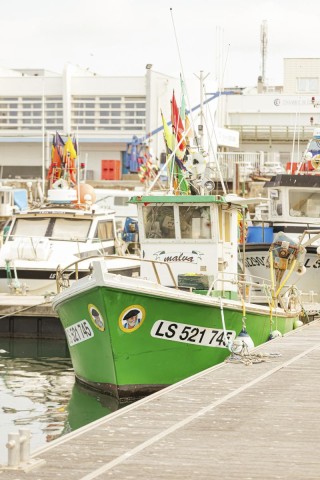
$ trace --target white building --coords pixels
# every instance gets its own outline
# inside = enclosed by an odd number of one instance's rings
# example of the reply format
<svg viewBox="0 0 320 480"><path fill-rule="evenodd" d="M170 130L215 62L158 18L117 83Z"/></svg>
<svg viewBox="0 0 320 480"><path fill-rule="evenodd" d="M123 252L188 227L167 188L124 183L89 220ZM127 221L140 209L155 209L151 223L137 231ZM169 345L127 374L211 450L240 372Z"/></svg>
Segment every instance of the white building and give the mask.
<svg viewBox="0 0 320 480"><path fill-rule="evenodd" d="M278 153L283 164L290 161L292 153L296 162L299 160L313 131L314 127L320 124L320 85L320 58L285 58L284 63L284 81L283 86L273 86L267 87L258 82L257 87L234 90L236 94L223 96L220 105L220 118L227 128L239 131L240 139L240 151L262 151L266 153Z"/></svg>
<svg viewBox="0 0 320 480"><path fill-rule="evenodd" d="M145 74L140 77L103 77L67 64L62 75L45 71L28 69L11 71L0 69L0 177L17 176L41 176L50 159L52 133L76 133L80 149L80 160L87 163L88 178L99 181L103 176L103 160L119 162L121 176L127 172L125 159L127 149L133 138L149 143L155 157L159 159L164 149L160 111L162 109L166 119L170 121L170 101L173 89L180 92L180 83L178 79L154 71L151 65L147 65ZM315 125L320 123L320 110L317 105L320 100L320 59L284 59L284 86L264 86L261 81L254 88L232 88L230 94L219 97L216 117L220 129L216 131L216 141L219 150L245 152L264 152L278 155L283 164L289 161L293 153L296 161L301 156ZM149 136L150 132L159 132ZM229 129L228 133L222 127Z"/></svg>
<svg viewBox="0 0 320 480"><path fill-rule="evenodd" d="M164 111L166 118L170 120L170 100L173 89L179 85L177 79L153 71L151 65L147 65L145 75L138 77L102 77L67 64L62 75L40 70L26 70L16 71L0 70L0 174L2 178L10 175L41 176L43 165L48 166L53 132L77 134L81 161L88 162L87 169L93 179L101 180L103 160L120 161L122 172L126 172L125 163L125 153L134 136L140 139L145 139L146 135L159 127L161 123L160 108ZM150 136L150 145L157 155L164 149L163 139L162 135Z"/></svg>

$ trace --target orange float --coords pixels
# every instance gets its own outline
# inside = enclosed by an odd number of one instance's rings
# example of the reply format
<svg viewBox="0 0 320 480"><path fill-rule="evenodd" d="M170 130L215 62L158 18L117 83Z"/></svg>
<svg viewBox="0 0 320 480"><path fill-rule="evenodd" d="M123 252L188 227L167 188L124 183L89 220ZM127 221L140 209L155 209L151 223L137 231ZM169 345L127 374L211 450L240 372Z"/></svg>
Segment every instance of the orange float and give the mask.
<svg viewBox="0 0 320 480"><path fill-rule="evenodd" d="M87 184L80 184L79 187L79 194L80 198L77 200L84 204L86 203L86 199L85 197L86 195L90 195L92 204L95 203L96 199L96 194L94 189L91 185ZM78 193L78 187L76 187L77 191Z"/></svg>

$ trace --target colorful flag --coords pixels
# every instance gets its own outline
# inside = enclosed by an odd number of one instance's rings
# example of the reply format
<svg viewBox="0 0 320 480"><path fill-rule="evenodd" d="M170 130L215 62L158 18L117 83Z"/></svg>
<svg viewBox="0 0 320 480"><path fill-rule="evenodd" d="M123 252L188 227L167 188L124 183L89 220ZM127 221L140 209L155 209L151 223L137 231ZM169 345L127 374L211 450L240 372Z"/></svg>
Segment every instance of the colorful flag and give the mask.
<svg viewBox="0 0 320 480"><path fill-rule="evenodd" d="M171 117L173 129L174 134L175 134L180 151L184 152L186 147L186 143L184 139L183 138L184 131L184 127L176 101L174 91L173 92L173 93L171 105Z"/></svg>
<svg viewBox="0 0 320 480"><path fill-rule="evenodd" d="M72 142L73 144L74 149L76 153L77 155L78 153L78 147L77 140L74 134Z"/></svg>
<svg viewBox="0 0 320 480"><path fill-rule="evenodd" d="M49 168L48 174L48 178L53 182L59 178L61 174L61 163L63 159L63 154L64 142L61 136L57 132L53 135L51 151L51 164Z"/></svg>
<svg viewBox="0 0 320 480"><path fill-rule="evenodd" d="M185 124L186 138L186 142L187 146L190 146L190 138L193 138L194 134L193 135L193 130L191 126L189 117L190 116L186 115L185 120Z"/></svg>
<svg viewBox="0 0 320 480"><path fill-rule="evenodd" d="M68 155L69 153L71 160L73 160L77 157L77 153L74 147L71 137L69 136L64 146L64 157L66 158Z"/></svg>
<svg viewBox="0 0 320 480"><path fill-rule="evenodd" d="M162 111L161 110L161 115L163 126L164 134L164 138L167 150L167 153L171 154L172 152L172 143L173 137L169 127L165 119Z"/></svg>
<svg viewBox="0 0 320 480"><path fill-rule="evenodd" d="M54 156L57 157L57 155L60 159L60 163L61 162L63 158L64 146L64 142L62 138L57 131L53 137L52 148L52 153L54 153ZM52 157L53 159L53 154Z"/></svg>
<svg viewBox="0 0 320 480"><path fill-rule="evenodd" d="M189 184L185 178L183 172L187 170L182 161L178 156L179 150L172 157L167 166L168 168L169 179L170 177L174 188L175 194L189 194L190 192ZM167 152L167 156L170 157L175 149L175 136L170 130L161 110L161 115L164 131L164 138Z"/></svg>

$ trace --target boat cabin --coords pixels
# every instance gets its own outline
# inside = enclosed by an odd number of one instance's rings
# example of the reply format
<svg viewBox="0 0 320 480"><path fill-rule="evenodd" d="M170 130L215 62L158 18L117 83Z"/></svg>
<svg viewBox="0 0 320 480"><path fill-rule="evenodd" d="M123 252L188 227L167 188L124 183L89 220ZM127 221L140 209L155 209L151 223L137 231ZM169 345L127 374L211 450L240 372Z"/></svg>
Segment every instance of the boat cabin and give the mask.
<svg viewBox="0 0 320 480"><path fill-rule="evenodd" d="M18 260L32 260L43 261L48 260L54 251L60 252L60 258L67 258L69 253L77 254L80 258L96 253L102 249L106 253L111 254L115 253L115 224L113 212L108 213L104 212L100 214L91 212L68 209L64 207L63 209L55 208L36 209L14 214L11 226L0 254L0 266L8 258Z"/></svg>
<svg viewBox="0 0 320 480"><path fill-rule="evenodd" d="M179 287L197 286L207 289L213 282L217 282L222 277L232 279L237 272L237 260L238 212L236 206L226 202L223 198L210 195L192 195L180 196L170 195L160 196L160 195L134 197L131 201L137 205L141 255L144 259L161 261L169 264ZM152 263L142 262L141 269L141 276L154 281L154 273ZM165 284L172 285L172 281L164 265L162 275L166 276ZM237 286L230 284L224 289L236 291Z"/></svg>
<svg viewBox="0 0 320 480"><path fill-rule="evenodd" d="M102 208L111 209L115 211L115 216L117 228L118 232L122 230L128 217L136 219L137 217L137 210L135 205L128 203L131 197L136 194L133 190L106 189L96 188L95 190L96 200L95 204Z"/></svg>
<svg viewBox="0 0 320 480"><path fill-rule="evenodd" d="M274 225L287 223L289 224L296 223L319 224L320 218L320 175L295 175L285 174L283 175L277 175L264 185L268 192L269 212L268 221L272 222Z"/></svg>

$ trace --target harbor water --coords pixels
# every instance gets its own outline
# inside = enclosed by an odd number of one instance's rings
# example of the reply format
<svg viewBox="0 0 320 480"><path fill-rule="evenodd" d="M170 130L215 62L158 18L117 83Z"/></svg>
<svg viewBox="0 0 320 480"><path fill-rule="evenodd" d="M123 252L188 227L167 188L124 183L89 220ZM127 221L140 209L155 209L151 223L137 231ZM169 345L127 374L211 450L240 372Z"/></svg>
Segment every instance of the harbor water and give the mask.
<svg viewBox="0 0 320 480"><path fill-rule="evenodd" d="M6 445L9 433L17 432L22 428L28 428L31 433L31 452L36 449L57 438L104 416L120 408L118 401L114 398L94 392L76 384L68 349L65 341L49 340L19 339L0 339L0 423L1 427L0 446L0 464L7 464L7 452Z"/></svg>

